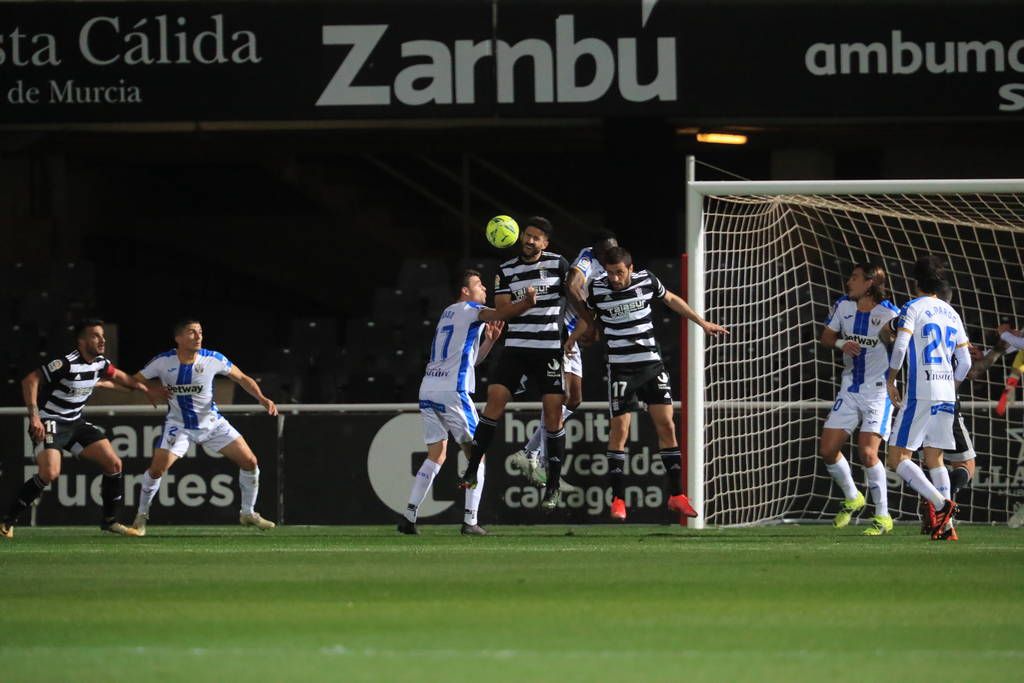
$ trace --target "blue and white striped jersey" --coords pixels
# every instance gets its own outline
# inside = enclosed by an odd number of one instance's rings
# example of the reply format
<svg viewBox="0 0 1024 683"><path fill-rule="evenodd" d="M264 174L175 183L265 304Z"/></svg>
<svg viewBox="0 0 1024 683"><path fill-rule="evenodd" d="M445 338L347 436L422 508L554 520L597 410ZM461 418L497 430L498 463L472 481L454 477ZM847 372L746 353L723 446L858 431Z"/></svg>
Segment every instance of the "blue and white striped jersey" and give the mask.
<svg viewBox="0 0 1024 683"><path fill-rule="evenodd" d="M160 379L173 395L169 401L168 420L180 423L187 429L205 429L221 417L213 398L214 379L216 375L227 375L234 365L219 352L201 348L194 363L181 363L175 350L166 351L152 358L140 372L147 379Z"/></svg>
<svg viewBox="0 0 1024 683"><path fill-rule="evenodd" d="M855 341L861 346L862 352L855 358L843 355L844 368L840 390L847 390L852 393L885 392L886 375L889 367L889 351L878 337L879 329L899 314L899 308L885 299L870 311L864 312L858 310L856 301L844 295L835 302L825 322L826 327L839 333L840 338Z"/></svg>
<svg viewBox="0 0 1024 683"><path fill-rule="evenodd" d="M478 318L483 306L471 301L459 301L448 306L441 315L431 345L429 358L419 392L452 391L471 393L475 392L475 370L484 322Z"/></svg>

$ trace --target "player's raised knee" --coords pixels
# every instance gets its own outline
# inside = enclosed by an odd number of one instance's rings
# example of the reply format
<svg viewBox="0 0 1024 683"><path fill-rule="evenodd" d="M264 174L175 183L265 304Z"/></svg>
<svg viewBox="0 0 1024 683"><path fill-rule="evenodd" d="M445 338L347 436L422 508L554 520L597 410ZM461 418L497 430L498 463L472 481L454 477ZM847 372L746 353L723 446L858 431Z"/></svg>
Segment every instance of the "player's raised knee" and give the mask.
<svg viewBox="0 0 1024 683"><path fill-rule="evenodd" d="M42 482L47 485L56 480L60 474L60 464L58 462L54 464L42 464L39 466L37 474Z"/></svg>

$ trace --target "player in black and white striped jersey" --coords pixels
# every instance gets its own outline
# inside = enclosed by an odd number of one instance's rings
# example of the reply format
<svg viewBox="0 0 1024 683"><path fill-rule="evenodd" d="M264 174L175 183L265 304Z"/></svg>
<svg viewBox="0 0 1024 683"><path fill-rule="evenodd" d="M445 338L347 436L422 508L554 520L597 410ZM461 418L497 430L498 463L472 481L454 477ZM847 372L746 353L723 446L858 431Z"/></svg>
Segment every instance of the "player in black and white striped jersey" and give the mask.
<svg viewBox="0 0 1024 683"><path fill-rule="evenodd" d="M607 453L613 496L611 517L623 521L626 516L623 473L626 455L625 446L630 427L631 413L644 401L659 439L659 455L665 467L669 493L668 508L688 516L697 516L682 490L681 458L673 415L673 402L670 382L654 334L650 301L655 298L661 299L670 309L694 322L708 334L714 336L729 334L724 327L704 320L681 298L666 289L657 277L645 270L634 271L631 254L620 246L607 251L605 257L606 274L589 285L587 303L589 311L584 313L588 325L600 324L607 350L611 426Z"/></svg>
<svg viewBox="0 0 1024 683"><path fill-rule="evenodd" d="M475 432L471 460L459 486L466 488L475 486L477 469L492 441L497 424L513 394L523 379L536 384L541 392L548 459L548 482L559 482L565 447L562 407L564 398L563 373L563 345L565 294L565 283L569 268L568 261L561 255L546 251L553 228L550 222L542 217L532 217L526 221L521 235L521 255L500 265L495 285L495 307L500 314L522 298L530 286L536 290L536 304L524 313L508 319L504 349L493 380L488 388L487 403ZM556 508L560 497L559 486L553 485L546 488L542 506L549 510Z"/></svg>
<svg viewBox="0 0 1024 683"><path fill-rule="evenodd" d="M75 326L77 348L64 356L51 360L26 376L22 382L23 395L29 416L29 436L37 446L38 473L24 483L17 497L0 525L0 536L11 539L17 518L36 500L46 486L60 475L62 450L80 449L80 456L97 464L104 473L101 485L103 513L100 529L117 534L132 536L137 535L134 530L116 521L117 512L123 497L124 486L121 462L102 429L84 420L82 412L97 383L108 382L145 393L154 406L166 398L161 392L131 378L104 357L105 339L102 320L90 319L82 321Z"/></svg>

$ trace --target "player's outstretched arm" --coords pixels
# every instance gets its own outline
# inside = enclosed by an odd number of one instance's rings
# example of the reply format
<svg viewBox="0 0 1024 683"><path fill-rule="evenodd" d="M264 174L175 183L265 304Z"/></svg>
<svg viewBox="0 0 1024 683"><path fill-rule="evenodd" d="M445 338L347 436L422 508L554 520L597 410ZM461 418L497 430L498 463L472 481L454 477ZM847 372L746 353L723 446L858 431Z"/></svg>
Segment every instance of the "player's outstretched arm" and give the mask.
<svg viewBox="0 0 1024 683"><path fill-rule="evenodd" d="M685 300L673 293L667 290L663 300L668 307L678 314L690 320L703 329L705 333L712 336L727 335L729 334L728 330L722 326L705 320L694 311Z"/></svg>
<svg viewBox="0 0 1024 683"><path fill-rule="evenodd" d="M113 383L130 391L140 391L144 393L149 401L154 407L158 407L162 403L167 401L170 395L166 387L161 390L152 388L145 379L139 379L138 375L131 377L119 369L114 369L110 379Z"/></svg>
<svg viewBox="0 0 1024 683"><path fill-rule="evenodd" d="M39 416L37 403L38 397L38 390L40 382L43 378L42 373L37 369L25 376L21 382L23 398L29 417L29 425L28 432L31 439L36 443L41 442L44 436L44 428Z"/></svg>
<svg viewBox="0 0 1024 683"><path fill-rule="evenodd" d="M586 302L588 294L585 288L585 275L577 268L573 267L570 270L566 280L566 288L569 304L577 314L578 317L583 317L587 310Z"/></svg>
<svg viewBox="0 0 1024 683"><path fill-rule="evenodd" d="M255 380L241 372L236 365L232 365L228 374L229 378L240 386L263 406L272 417L278 415L278 410L275 403L263 394Z"/></svg>
<svg viewBox="0 0 1024 683"><path fill-rule="evenodd" d="M1009 324L1003 324L996 329L1000 335L1000 339L1010 348L1016 350L1024 350L1024 338L1019 331L1013 330Z"/></svg>
<svg viewBox="0 0 1024 683"><path fill-rule="evenodd" d="M969 347L973 363L967 377L968 381L976 379L987 372L998 359L1002 357L1005 352L1005 348L1001 343L991 349L983 355L973 345Z"/></svg>
<svg viewBox="0 0 1024 683"><path fill-rule="evenodd" d="M521 315L536 305L536 290L532 287L528 287L525 291L524 296L518 301L513 303L510 294L500 294L495 296L495 309L481 308L478 318L486 322L504 321Z"/></svg>
<svg viewBox="0 0 1024 683"><path fill-rule="evenodd" d="M489 354L500 337L505 326L505 322L501 320L484 323L484 338L482 342L477 356L476 365L479 365Z"/></svg>

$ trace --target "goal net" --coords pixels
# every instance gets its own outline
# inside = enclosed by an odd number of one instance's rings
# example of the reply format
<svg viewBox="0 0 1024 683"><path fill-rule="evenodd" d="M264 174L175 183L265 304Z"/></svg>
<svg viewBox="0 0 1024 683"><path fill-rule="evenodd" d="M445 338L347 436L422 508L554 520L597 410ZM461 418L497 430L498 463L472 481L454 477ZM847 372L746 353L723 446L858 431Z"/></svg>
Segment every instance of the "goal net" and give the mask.
<svg viewBox="0 0 1024 683"><path fill-rule="evenodd" d="M890 300L899 307L913 295L909 271L915 259L930 252L944 257L954 278L953 306L960 312L972 343L984 352L996 341L992 332L1002 321L1024 327L1024 181L817 182L794 183L690 182L689 198L690 297L707 318L730 327L728 339L690 343L689 376L705 380L690 383L690 490L704 506L697 526L755 524L787 520L826 520L834 516L842 497L817 454L819 433L839 387L842 368L840 353L817 342L830 305L842 294L853 264L869 260L883 265L889 277ZM964 522L1002 523L1024 499L1024 416L1019 402L1000 417L994 411L1015 355L1010 351L984 375L961 387L962 412L977 453L975 479L958 496ZM889 506L894 519L917 520L917 494L889 472ZM867 490L853 439L843 448L862 492ZM870 520L870 499L861 521Z"/></svg>

